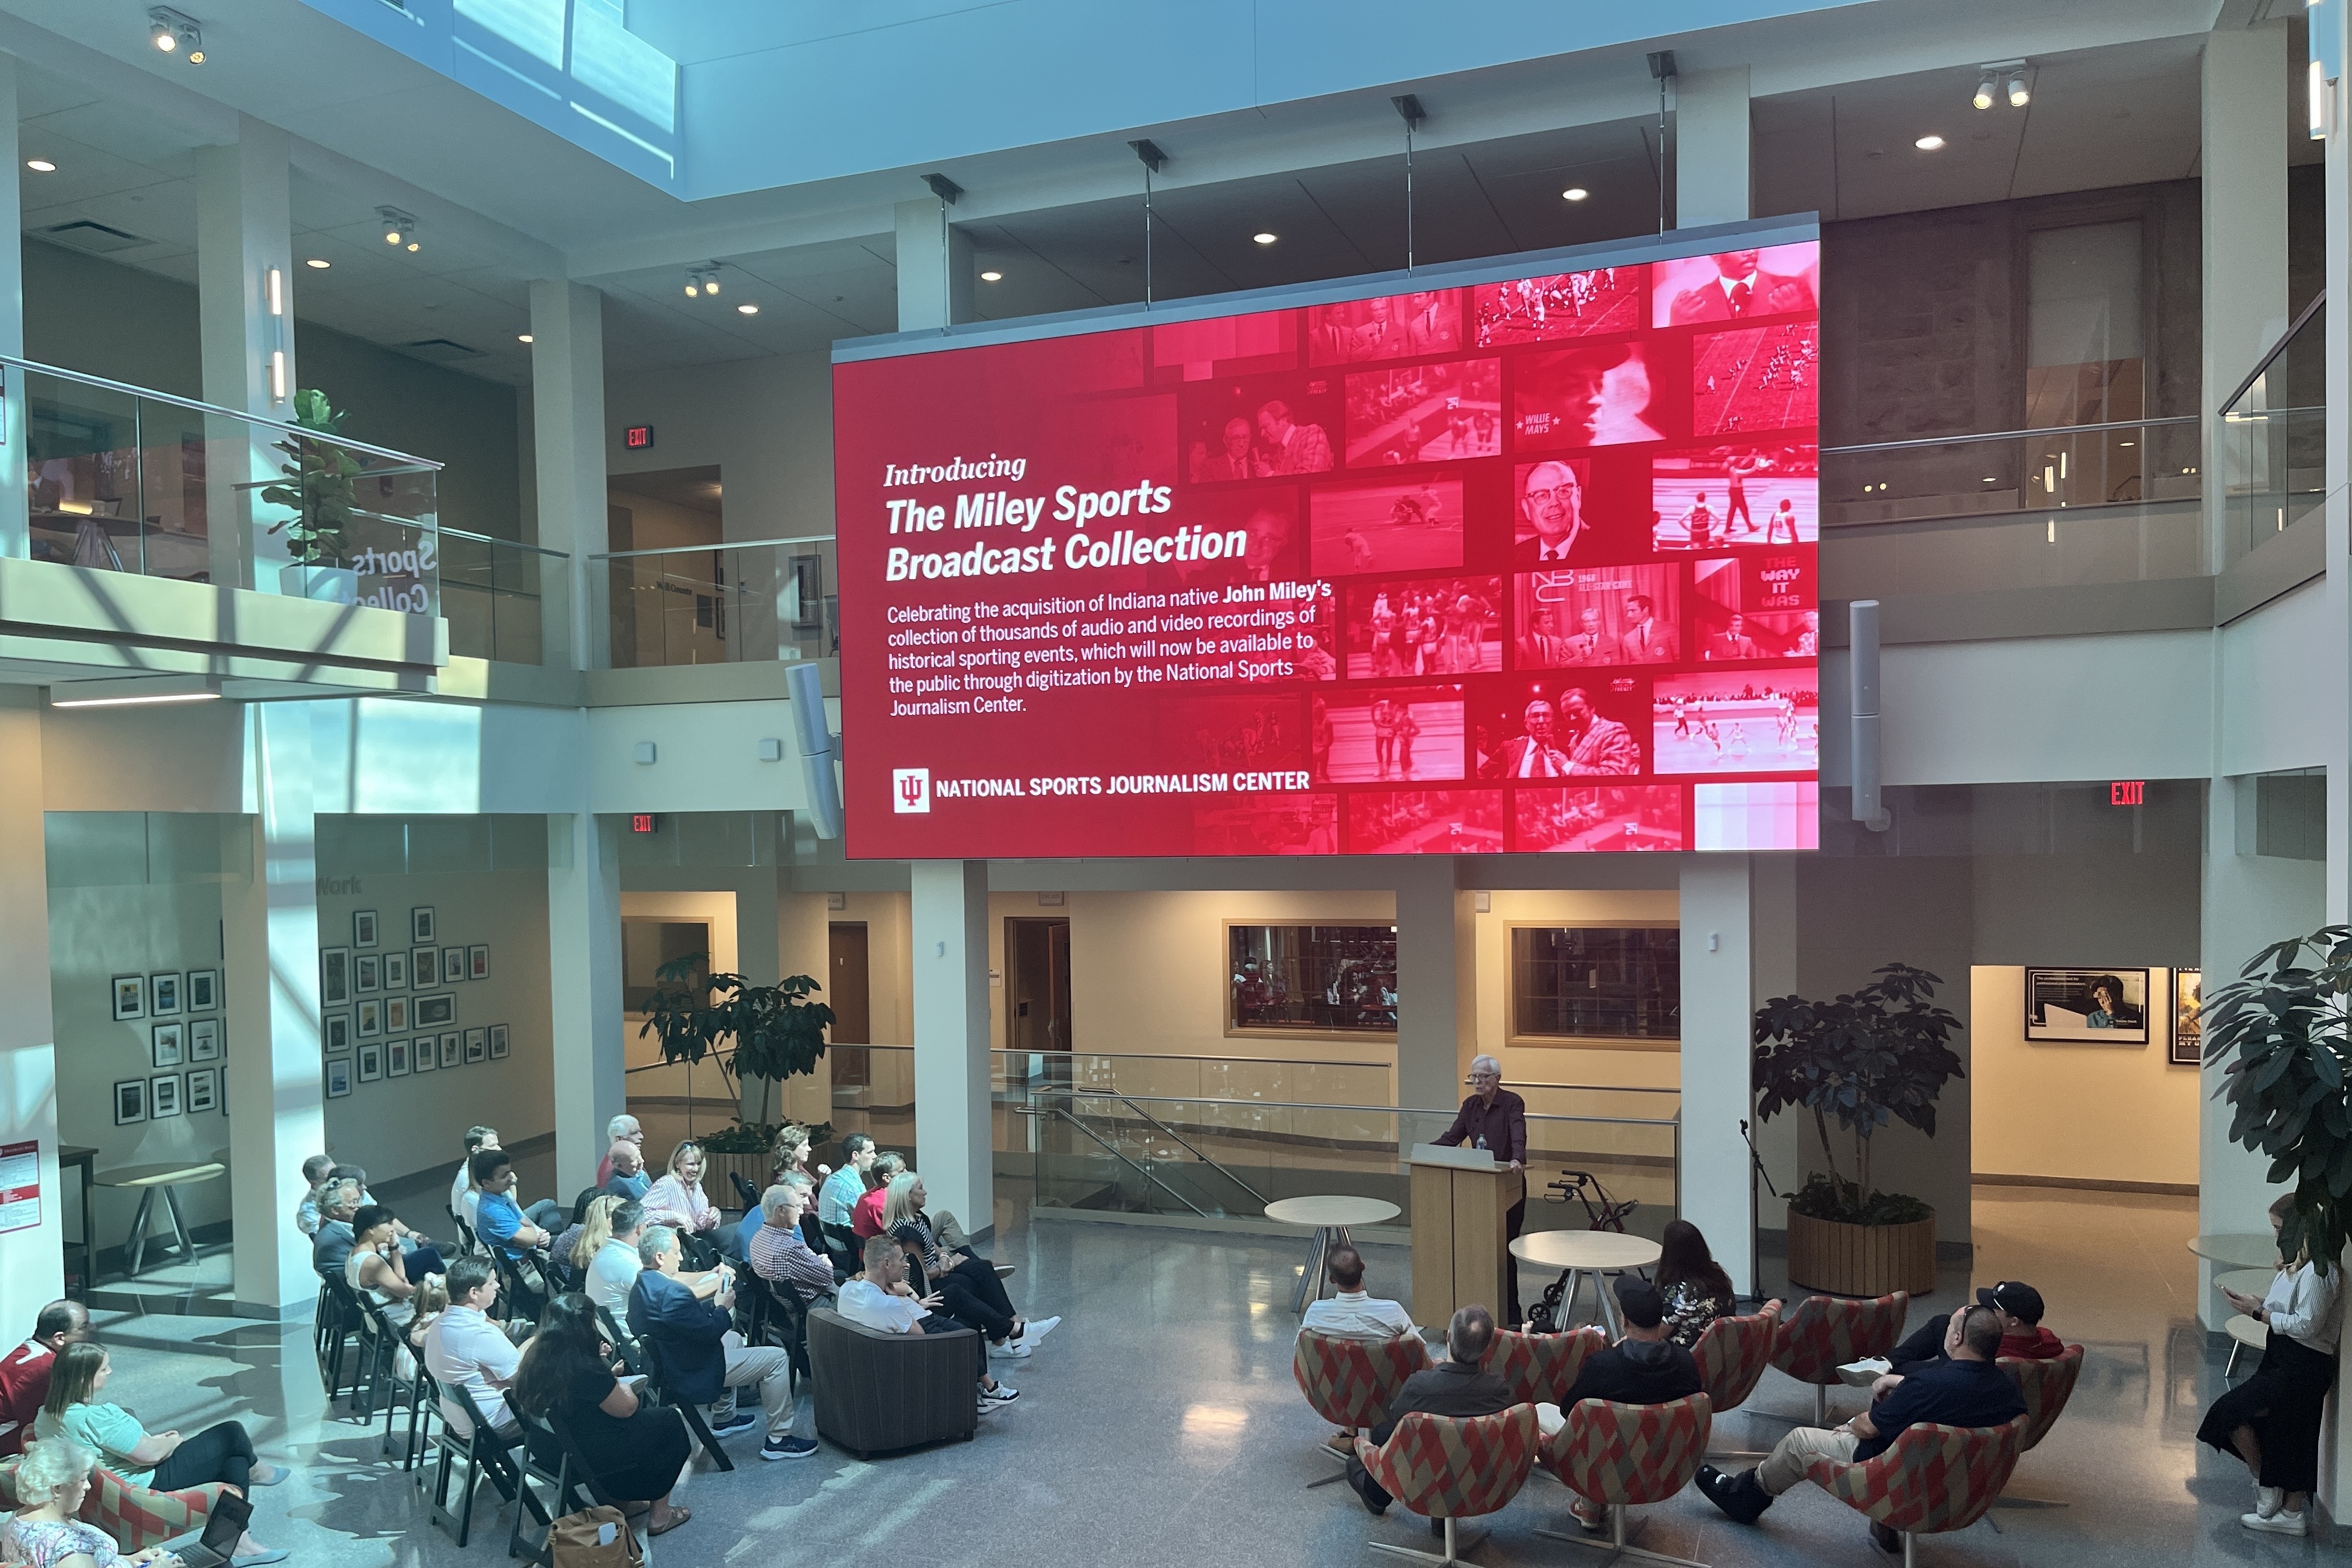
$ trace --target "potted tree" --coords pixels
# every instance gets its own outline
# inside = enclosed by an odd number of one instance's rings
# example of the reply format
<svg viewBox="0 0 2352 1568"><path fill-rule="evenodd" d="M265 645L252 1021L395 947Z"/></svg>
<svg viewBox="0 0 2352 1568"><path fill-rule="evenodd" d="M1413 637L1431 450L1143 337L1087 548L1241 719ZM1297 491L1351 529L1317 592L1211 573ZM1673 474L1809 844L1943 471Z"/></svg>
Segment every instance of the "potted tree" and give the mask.
<svg viewBox="0 0 2352 1568"><path fill-rule="evenodd" d="M716 1054L721 1041L733 1041L732 1058L719 1058L723 1072L771 1083L814 1071L828 1047L824 1030L835 1020L830 1007L807 999L822 986L808 975L789 976L774 986L755 986L736 973L706 973L703 953L672 959L656 970L656 988L648 999L640 1036L655 1036L665 1062L695 1065ZM764 1184L778 1124L738 1115L733 1124L706 1139L706 1191L718 1183L713 1201L726 1202L730 1173L741 1173L755 1188ZM831 1135L828 1125L811 1131L816 1142Z"/></svg>
<svg viewBox="0 0 2352 1568"><path fill-rule="evenodd" d="M1924 1293L1936 1286L1935 1215L1931 1207L1915 1196L1876 1190L1872 1179L1873 1136L1895 1120L1934 1136L1937 1099L1947 1081L1962 1075L1962 1063L1948 1043L1960 1020L1931 1001L1940 977L1908 965L1895 963L1877 969L1874 983L1825 1003L1791 995L1769 999L1755 1013L1753 1074L1759 1122L1798 1108L1810 1112L1830 1170L1811 1174L1789 1201L1789 1270L1791 1282L1843 1295L1874 1296L1900 1289ZM1841 1171L1832 1121L1852 1150L1853 1174Z"/></svg>
<svg viewBox="0 0 2352 1568"><path fill-rule="evenodd" d="M2204 998L2205 1061L2210 1065L2234 1054L2215 1093L2234 1108L2229 1137L2250 1151L2271 1156L2268 1182L2294 1184L2294 1205L2283 1221L2280 1247L2292 1258L2307 1241L2310 1258L2324 1275L2341 1256L2347 1243L2347 1200L2352 1200L2352 1092L2347 1092L2347 1062L2352 1059L2352 1021L2345 1010L2352 987L2352 927L2334 925L2268 946L2246 963L2237 980Z"/></svg>
<svg viewBox="0 0 2352 1568"><path fill-rule="evenodd" d="M295 435L274 445L291 460L281 466L281 480L260 490L262 501L291 509L293 515L269 526L268 534L285 533L290 564L280 570L280 589L285 595L347 605L357 603L358 572L342 566L346 531L354 518L357 482L362 471L360 462L340 443ZM338 435L347 414L332 410L323 392L302 388L293 396L294 426L329 436Z"/></svg>

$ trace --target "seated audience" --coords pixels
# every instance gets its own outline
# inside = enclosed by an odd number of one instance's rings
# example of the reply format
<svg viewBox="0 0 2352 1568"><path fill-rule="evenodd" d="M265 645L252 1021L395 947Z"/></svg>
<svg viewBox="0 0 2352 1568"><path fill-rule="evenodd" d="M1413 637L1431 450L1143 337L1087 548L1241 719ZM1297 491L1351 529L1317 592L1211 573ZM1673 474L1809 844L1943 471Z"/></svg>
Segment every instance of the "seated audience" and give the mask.
<svg viewBox="0 0 2352 1568"><path fill-rule="evenodd" d="M85 1342L68 1345L58 1353L48 1393L35 1426L37 1438L65 1437L96 1452L98 1461L132 1485L166 1492L218 1482L248 1496L251 1487L277 1485L288 1477L287 1468L257 1460L246 1429L236 1422L222 1422L186 1438L174 1430L150 1435L133 1415L116 1405L98 1401L112 1373L107 1351L99 1344Z"/></svg>
<svg viewBox="0 0 2352 1568"><path fill-rule="evenodd" d="M305 1158L300 1168L306 1190L305 1197L298 1205L296 1219L297 1228L307 1237L314 1237L321 1221L319 1204L320 1191L333 1163L331 1156L320 1153Z"/></svg>
<svg viewBox="0 0 2352 1568"><path fill-rule="evenodd" d="M415 1310L413 1298L429 1270L417 1267L417 1255L402 1253L393 1231L393 1212L383 1205L370 1205L360 1208L351 1222L355 1242L345 1262L345 1280L354 1292L375 1303L388 1324L396 1329L407 1324Z"/></svg>
<svg viewBox="0 0 2352 1568"><path fill-rule="evenodd" d="M882 1217L890 1183L906 1169L905 1156L894 1152L879 1154L870 1169L871 1188L852 1205L852 1231L854 1239L861 1245L867 1238L884 1232Z"/></svg>
<svg viewBox="0 0 2352 1568"><path fill-rule="evenodd" d="M321 1279L342 1279L346 1261L356 1241L351 1222L362 1205L362 1187L356 1180L331 1177L320 1193L320 1223L313 1238L313 1268Z"/></svg>
<svg viewBox="0 0 2352 1568"><path fill-rule="evenodd" d="M508 1153L493 1142L476 1152L471 1163L477 1196L476 1231L485 1245L500 1248L509 1259L549 1247L553 1241L552 1228L562 1222L562 1210L551 1200L539 1200L525 1212L512 1195L519 1179Z"/></svg>
<svg viewBox="0 0 2352 1568"><path fill-rule="evenodd" d="M637 1151L636 1166L642 1170L644 1163L642 1151L645 1134L637 1118L623 1112L609 1119L605 1131L608 1152L597 1173L596 1183L601 1187L608 1182L613 1173L613 1154L609 1145L622 1142L630 1142Z"/></svg>
<svg viewBox="0 0 2352 1568"><path fill-rule="evenodd" d="M819 1180L803 1170L791 1170L782 1173L774 1184L790 1187L797 1193L801 1216L799 1226L803 1241L811 1252L833 1265L823 1226L816 1220L814 1212L818 1198ZM748 1215L740 1230L749 1232L757 1228ZM835 1268L836 1278L845 1278L848 1271ZM748 1248L749 1238L746 1235L743 1244Z"/></svg>
<svg viewBox="0 0 2352 1568"><path fill-rule="evenodd" d="M876 1163L876 1148L870 1136L854 1131L842 1139L845 1164L825 1179L820 1188L816 1209L818 1220L825 1235L855 1259L858 1255L858 1243L852 1227L855 1205L866 1193L866 1174Z"/></svg>
<svg viewBox="0 0 2352 1568"><path fill-rule="evenodd" d="M409 1375L407 1370L422 1358L425 1336L449 1304L446 1276L433 1273L419 1282L415 1294L411 1300L412 1312L404 1335L405 1353L413 1359L402 1364L402 1376Z"/></svg>
<svg viewBox="0 0 2352 1568"><path fill-rule="evenodd" d="M671 1153L666 1175L654 1183L643 1200L649 1222L689 1235L698 1235L717 1246L723 1215L704 1193L702 1182L705 1163L700 1145L690 1141L679 1142Z"/></svg>
<svg viewBox="0 0 2352 1568"><path fill-rule="evenodd" d="M2045 1305L2037 1289L2019 1281L2002 1281L1976 1291L1977 1303L1995 1312L2003 1329L1998 1357L2033 1360L2053 1360L2064 1353L2064 1343L2053 1332L2041 1325ZM1931 1316L1886 1357L1868 1358L1839 1367L1842 1379L1853 1387L1874 1386L1883 1376L1906 1374L1944 1359L1948 1314Z"/></svg>
<svg viewBox="0 0 2352 1568"><path fill-rule="evenodd" d="M1949 1317L1945 1344L1946 1359L1927 1363L1902 1379L1881 1379L1870 1409L1833 1430L1799 1426L1782 1436L1762 1465L1732 1477L1706 1465L1696 1475L1698 1488L1733 1521L1750 1525L1782 1494L1805 1479L1809 1463L1820 1457L1843 1462L1864 1462L1885 1451L1912 1423L1931 1422L1963 1427L2000 1426L2025 1411L2017 1384L1993 1363L2002 1336L2000 1320L1991 1309L1970 1305ZM1883 1549L1899 1553L1902 1548L1892 1529L1873 1522L1872 1536Z"/></svg>
<svg viewBox="0 0 2352 1568"><path fill-rule="evenodd" d="M639 1247L646 1223L643 1205L635 1202L621 1202L610 1213L610 1235L587 1262L583 1293L610 1315L616 1328L625 1328L629 1296L642 1268Z"/></svg>
<svg viewBox="0 0 2352 1568"><path fill-rule="evenodd" d="M1447 1328L1447 1359L1410 1376L1388 1406L1385 1418L1367 1435L1375 1447L1387 1443L1402 1415L1416 1412L1457 1418L1492 1415L1510 1408L1519 1401L1507 1381L1484 1367L1496 1328L1488 1308L1472 1303L1454 1311ZM1381 1515L1393 1500L1356 1458L1349 1458L1347 1479L1370 1513ZM1443 1521L1432 1521L1437 1533L1443 1534Z"/></svg>
<svg viewBox="0 0 2352 1568"><path fill-rule="evenodd" d="M792 1171L809 1174L808 1162L812 1148L810 1132L805 1127L792 1122L780 1130L774 1143L770 1181L771 1185ZM819 1164L811 1176L812 1183L830 1175L830 1167Z"/></svg>
<svg viewBox="0 0 2352 1568"><path fill-rule="evenodd" d="M1666 1300L1656 1286L1633 1275L1620 1275L1614 1285L1625 1333L1620 1342L1590 1355L1557 1408L1538 1405L1539 1419L1547 1436L1565 1424L1565 1414L1582 1400L1593 1399L1622 1405L1654 1406L1704 1392L1704 1380L1690 1351L1671 1339L1666 1321ZM1607 1509L1571 1492L1570 1512L1586 1530L1598 1533L1607 1526Z"/></svg>
<svg viewBox="0 0 2352 1568"><path fill-rule="evenodd" d="M607 1173L600 1184L605 1193L628 1201L642 1201L652 1184L652 1176L644 1168L641 1144L636 1141L619 1139L612 1143L605 1157L604 1168Z"/></svg>
<svg viewBox="0 0 2352 1568"><path fill-rule="evenodd" d="M465 1153L452 1182L449 1206L451 1214L470 1227L474 1226L477 1194L472 1184L471 1163L473 1157L480 1149L499 1147L499 1134L496 1129L484 1125L469 1127L463 1138Z"/></svg>
<svg viewBox="0 0 2352 1568"><path fill-rule="evenodd" d="M671 1507L669 1497L692 1454L691 1439L678 1412L644 1403L632 1385L614 1376L614 1348L605 1341L586 1297L570 1292L554 1298L522 1352L509 1390L511 1406L539 1422L561 1418L582 1460L591 1467L602 1492L618 1501L648 1503L647 1534L658 1537L688 1521L690 1511ZM565 1457L552 1433L536 1426L526 1432L530 1452L552 1473Z"/></svg>
<svg viewBox="0 0 2352 1568"><path fill-rule="evenodd" d="M927 1289L941 1296L948 1315L979 1331L1003 1355L1024 1358L1062 1321L1057 1316L1032 1322L1016 1315L992 1265L965 1247L950 1250L939 1241L924 1211L925 1190L919 1174L904 1171L891 1180L884 1213L884 1227L921 1269Z"/></svg>
<svg viewBox="0 0 2352 1568"><path fill-rule="evenodd" d="M793 1289L803 1303L814 1302L833 1292L835 1281L833 1264L810 1249L800 1227L804 1210L803 1190L794 1184L781 1183L767 1189L761 1201L762 1222L753 1233L748 1247L750 1268L764 1280Z"/></svg>
<svg viewBox="0 0 2352 1568"><path fill-rule="evenodd" d="M862 1255L864 1274L842 1285L836 1309L847 1321L886 1332L920 1335L926 1332L951 1332L967 1326L938 1313L941 1299L936 1294L918 1298L906 1279L906 1257L894 1237L879 1235L866 1239ZM988 1347L985 1336L974 1334L981 1407L1011 1403L1019 1397L1019 1391L994 1379L988 1369Z"/></svg>
<svg viewBox="0 0 2352 1568"><path fill-rule="evenodd" d="M510 1442L520 1429L506 1405L505 1393L519 1363L519 1352L505 1331L487 1315L498 1294L498 1277L488 1263L476 1258L462 1258L451 1265L446 1276L448 1303L424 1336L424 1365L443 1390L440 1411L450 1430L463 1437L472 1435L472 1423L453 1391L463 1386L496 1436Z"/></svg>
<svg viewBox="0 0 2352 1568"><path fill-rule="evenodd" d="M1689 1350L1716 1319L1739 1315L1728 1274L1714 1259L1703 1233L1694 1224L1679 1219L1668 1222L1663 1234L1661 1258L1654 1270L1654 1282L1666 1302L1665 1326L1671 1342ZM1783 1307L1778 1299L1765 1301L1759 1314L1776 1321Z"/></svg>
<svg viewBox="0 0 2352 1568"><path fill-rule="evenodd" d="M330 1168L326 1180L331 1181L348 1179L360 1184L360 1203L362 1206L375 1205L378 1201L367 1186L367 1173L356 1164L338 1163ZM394 1233L404 1249L411 1251L434 1247L431 1238L413 1230L396 1218L394 1223ZM437 1250L432 1253L431 1264L436 1270L441 1266Z"/></svg>
<svg viewBox="0 0 2352 1568"><path fill-rule="evenodd" d="M807 1458L818 1451L814 1441L794 1436L791 1360L788 1351L771 1347L746 1348L730 1331L733 1292L724 1277L715 1296L706 1300L695 1288L678 1278L683 1255L677 1234L666 1226L648 1227L640 1248L645 1267L633 1288L627 1309L632 1335L660 1355L660 1379L671 1398L714 1405L730 1389L757 1386L766 1416L766 1439L761 1453L764 1460ZM723 1416L712 1423L714 1436L742 1429L754 1420L746 1411L730 1419Z"/></svg>
<svg viewBox="0 0 2352 1568"><path fill-rule="evenodd" d="M1300 1331L1312 1331L1328 1337L1379 1342L1419 1332L1409 1313L1395 1300L1370 1296L1364 1287L1365 1263L1359 1250L1346 1244L1333 1247L1327 1258L1327 1274L1336 1294L1328 1300L1319 1299L1309 1304L1301 1321Z"/></svg>
<svg viewBox="0 0 2352 1568"><path fill-rule="evenodd" d="M68 1344L89 1342L92 1332L88 1309L79 1301L66 1299L50 1302L38 1311L32 1336L0 1360L0 1457L20 1453L31 1436L34 1423L45 1401L58 1352Z"/></svg>
<svg viewBox="0 0 2352 1568"><path fill-rule="evenodd" d="M0 1541L0 1556L28 1568L116 1568L150 1564L173 1568L179 1560L163 1544L126 1555L102 1529L79 1518L99 1457L90 1447L62 1437L33 1443L14 1476L19 1507ZM253 1568L287 1560L289 1552L264 1547L248 1533L243 1534L233 1552L236 1568Z"/></svg>
<svg viewBox="0 0 2352 1568"><path fill-rule="evenodd" d="M593 1258L612 1237L611 1216L625 1200L609 1194L601 1194L589 1201L580 1221L567 1227L557 1238L552 1250L553 1260L575 1289L579 1289Z"/></svg>

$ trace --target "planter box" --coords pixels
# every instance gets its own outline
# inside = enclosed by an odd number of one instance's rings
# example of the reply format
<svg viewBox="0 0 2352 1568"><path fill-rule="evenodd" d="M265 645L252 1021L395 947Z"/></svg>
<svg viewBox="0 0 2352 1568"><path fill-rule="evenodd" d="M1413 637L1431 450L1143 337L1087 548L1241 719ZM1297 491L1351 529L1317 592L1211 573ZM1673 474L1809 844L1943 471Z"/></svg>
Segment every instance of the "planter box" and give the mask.
<svg viewBox="0 0 2352 1568"><path fill-rule="evenodd" d="M1931 1292L1937 1286L1935 1217L1904 1225L1868 1227L1789 1213L1788 1268L1791 1283L1840 1296L1877 1297L1901 1289L1916 1295Z"/></svg>
<svg viewBox="0 0 2352 1568"><path fill-rule="evenodd" d="M352 569L295 564L283 567L279 573L280 592L285 596L344 605L355 605L359 573Z"/></svg>
<svg viewBox="0 0 2352 1568"><path fill-rule="evenodd" d="M730 1173L740 1173L751 1185L755 1192L764 1190L772 1158L768 1152L740 1153L712 1152L706 1150L703 1187L706 1194L714 1205L730 1210L741 1207L740 1200L735 1190Z"/></svg>

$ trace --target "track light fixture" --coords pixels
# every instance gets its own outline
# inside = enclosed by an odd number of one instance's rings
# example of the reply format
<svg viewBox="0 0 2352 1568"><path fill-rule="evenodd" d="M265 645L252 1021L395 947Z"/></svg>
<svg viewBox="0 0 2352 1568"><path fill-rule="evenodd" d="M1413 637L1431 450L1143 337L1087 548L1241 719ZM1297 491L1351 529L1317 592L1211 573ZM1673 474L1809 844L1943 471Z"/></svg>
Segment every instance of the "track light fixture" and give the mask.
<svg viewBox="0 0 2352 1568"><path fill-rule="evenodd" d="M2012 108L2025 108L2030 101L2031 93L2025 78L2021 74L2011 77L2008 84L2007 92L2008 101Z"/></svg>
<svg viewBox="0 0 2352 1568"><path fill-rule="evenodd" d="M170 7L158 6L149 9L151 44L160 53L181 56L193 65L203 64L205 58L200 28L195 20Z"/></svg>
<svg viewBox="0 0 2352 1568"><path fill-rule="evenodd" d="M413 216L393 206L386 205L377 208L380 230L384 242L389 246L414 253L421 248L415 236L419 221Z"/></svg>
<svg viewBox="0 0 2352 1568"><path fill-rule="evenodd" d="M688 298L718 297L721 291L719 263L712 262L688 270L684 291Z"/></svg>
<svg viewBox="0 0 2352 1568"><path fill-rule="evenodd" d="M1979 110L1990 110L1996 100L1998 79L1995 75L1988 74L1982 78L1971 101L1974 108Z"/></svg>
<svg viewBox="0 0 2352 1568"><path fill-rule="evenodd" d="M1980 81L1970 101L1978 110L1988 110L2004 97L2011 108L2023 109L2031 102L2031 83L2030 62L2022 58L1986 63L1979 67Z"/></svg>

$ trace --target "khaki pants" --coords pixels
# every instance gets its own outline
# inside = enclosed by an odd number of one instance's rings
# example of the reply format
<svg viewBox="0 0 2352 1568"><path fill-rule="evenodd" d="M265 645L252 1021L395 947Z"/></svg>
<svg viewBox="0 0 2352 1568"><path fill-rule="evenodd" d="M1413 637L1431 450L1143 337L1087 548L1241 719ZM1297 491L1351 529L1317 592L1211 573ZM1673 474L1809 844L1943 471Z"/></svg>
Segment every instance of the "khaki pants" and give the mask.
<svg viewBox="0 0 2352 1568"><path fill-rule="evenodd" d="M1808 1468L1814 1458L1826 1458L1841 1462L1851 1462L1860 1440L1853 1432L1842 1428L1833 1430L1801 1426L1787 1432L1756 1472L1763 1491L1776 1498L1805 1479Z"/></svg>
<svg viewBox="0 0 2352 1568"><path fill-rule="evenodd" d="M766 1436L773 1439L791 1436L794 1415L789 1352L772 1347L730 1348L726 1351L724 1382L730 1397L735 1389L756 1386L766 1417Z"/></svg>
<svg viewBox="0 0 2352 1568"><path fill-rule="evenodd" d="M932 1224L935 1239L943 1249L951 1251L971 1246L970 1237L951 1213L942 1211L929 1215Z"/></svg>

